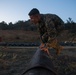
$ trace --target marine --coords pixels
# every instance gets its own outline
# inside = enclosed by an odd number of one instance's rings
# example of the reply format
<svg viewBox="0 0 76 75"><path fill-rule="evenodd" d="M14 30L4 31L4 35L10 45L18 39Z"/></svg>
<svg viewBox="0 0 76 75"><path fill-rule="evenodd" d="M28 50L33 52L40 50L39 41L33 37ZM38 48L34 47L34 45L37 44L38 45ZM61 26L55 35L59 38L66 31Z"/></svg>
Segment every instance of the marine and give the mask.
<svg viewBox="0 0 76 75"><path fill-rule="evenodd" d="M63 33L64 27L64 23L62 19L58 16L55 14L41 14L39 10L37 8L33 8L29 13L28 15L29 15L31 22L35 24L36 25L37 25L39 33L40 33L40 37L41 41L40 49L46 51L49 55L49 50L47 49L52 48L54 48L56 50L56 54L59 55L60 53L63 49L63 48L59 43L59 39L58 39L61 34Z"/></svg>

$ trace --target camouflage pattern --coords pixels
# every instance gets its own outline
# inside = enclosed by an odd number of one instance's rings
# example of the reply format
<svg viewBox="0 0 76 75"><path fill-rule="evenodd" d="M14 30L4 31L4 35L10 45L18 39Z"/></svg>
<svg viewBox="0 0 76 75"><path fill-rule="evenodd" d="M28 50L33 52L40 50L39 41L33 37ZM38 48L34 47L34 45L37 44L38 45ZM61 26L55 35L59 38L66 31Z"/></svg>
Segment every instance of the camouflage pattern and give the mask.
<svg viewBox="0 0 76 75"><path fill-rule="evenodd" d="M39 23L38 24L38 29L40 33L41 41L44 43L50 43L50 41L54 40L59 34L60 36L60 34L62 31L64 27L64 23L61 18L54 14L41 14L41 19Z"/></svg>

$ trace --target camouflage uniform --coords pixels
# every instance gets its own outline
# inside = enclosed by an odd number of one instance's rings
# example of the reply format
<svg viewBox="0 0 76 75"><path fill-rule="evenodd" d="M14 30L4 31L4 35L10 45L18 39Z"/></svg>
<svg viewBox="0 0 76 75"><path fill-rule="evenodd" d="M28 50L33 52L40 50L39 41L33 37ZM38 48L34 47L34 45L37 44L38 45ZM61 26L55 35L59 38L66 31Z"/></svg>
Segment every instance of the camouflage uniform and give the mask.
<svg viewBox="0 0 76 75"><path fill-rule="evenodd" d="M48 46L50 48L51 47L57 50L57 55L58 53L58 51L63 48L59 45L58 38L57 38L61 33L63 29L64 25L64 23L61 18L60 19L57 15L53 14L41 14L41 19L39 23L38 24L38 29L40 33L40 36L42 43L45 43L47 48ZM48 44L46 44L46 43L47 43Z"/></svg>

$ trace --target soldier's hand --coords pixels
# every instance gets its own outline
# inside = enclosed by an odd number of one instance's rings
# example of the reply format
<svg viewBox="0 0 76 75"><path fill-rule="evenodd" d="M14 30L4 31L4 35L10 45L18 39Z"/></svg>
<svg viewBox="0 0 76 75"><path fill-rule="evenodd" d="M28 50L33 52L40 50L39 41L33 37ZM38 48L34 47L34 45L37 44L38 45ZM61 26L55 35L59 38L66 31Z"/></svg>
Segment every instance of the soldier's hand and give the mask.
<svg viewBox="0 0 76 75"><path fill-rule="evenodd" d="M39 48L41 49L45 47L45 44L43 43L42 42Z"/></svg>
<svg viewBox="0 0 76 75"><path fill-rule="evenodd" d="M40 49L44 51L49 55L50 54L48 48L44 47L45 48Z"/></svg>
<svg viewBox="0 0 76 75"><path fill-rule="evenodd" d="M49 54L48 48L46 47L44 43L43 43L40 45L40 49L48 53Z"/></svg>

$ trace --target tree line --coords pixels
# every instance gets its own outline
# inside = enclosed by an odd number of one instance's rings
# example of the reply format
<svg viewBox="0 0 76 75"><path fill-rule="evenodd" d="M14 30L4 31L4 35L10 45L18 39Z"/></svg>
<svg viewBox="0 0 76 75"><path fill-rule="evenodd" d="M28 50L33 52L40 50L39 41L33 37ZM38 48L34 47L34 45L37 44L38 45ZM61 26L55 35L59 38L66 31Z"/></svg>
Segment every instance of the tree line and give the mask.
<svg viewBox="0 0 76 75"><path fill-rule="evenodd" d="M8 25L5 21L4 23L4 21L0 22L0 30L19 30L32 31L36 31L37 29L37 27L31 23L30 24L30 20L26 21L19 21L13 24L11 21ZM65 30L67 30L71 33L72 33L76 34L76 23L70 18L68 18L67 22L63 25L65 25Z"/></svg>
<svg viewBox="0 0 76 75"><path fill-rule="evenodd" d="M70 37L72 37L72 38L71 42L75 40L76 38L76 23L70 18L69 17L66 24L65 22L65 30L68 30L68 34L70 34L69 38Z"/></svg>
<svg viewBox="0 0 76 75"><path fill-rule="evenodd" d="M33 24L29 21L31 20L24 21L20 21L19 19L19 21L13 24L12 22L8 23L8 24L5 22L4 21L0 22L0 30L19 30L32 31L37 31L37 29L36 25ZM69 31L68 32L67 36L68 35L70 36L67 38L72 37L72 41L74 41L76 38L76 23L70 18L69 17L66 23L64 23L65 28L64 31ZM65 33L66 33L67 32L65 32Z"/></svg>
<svg viewBox="0 0 76 75"><path fill-rule="evenodd" d="M0 22L0 30L19 30L32 31L36 31L37 30L36 26L29 22L31 21L27 20L29 21L20 21L19 19L19 21L13 24L12 22L8 23L8 24L4 21Z"/></svg>

